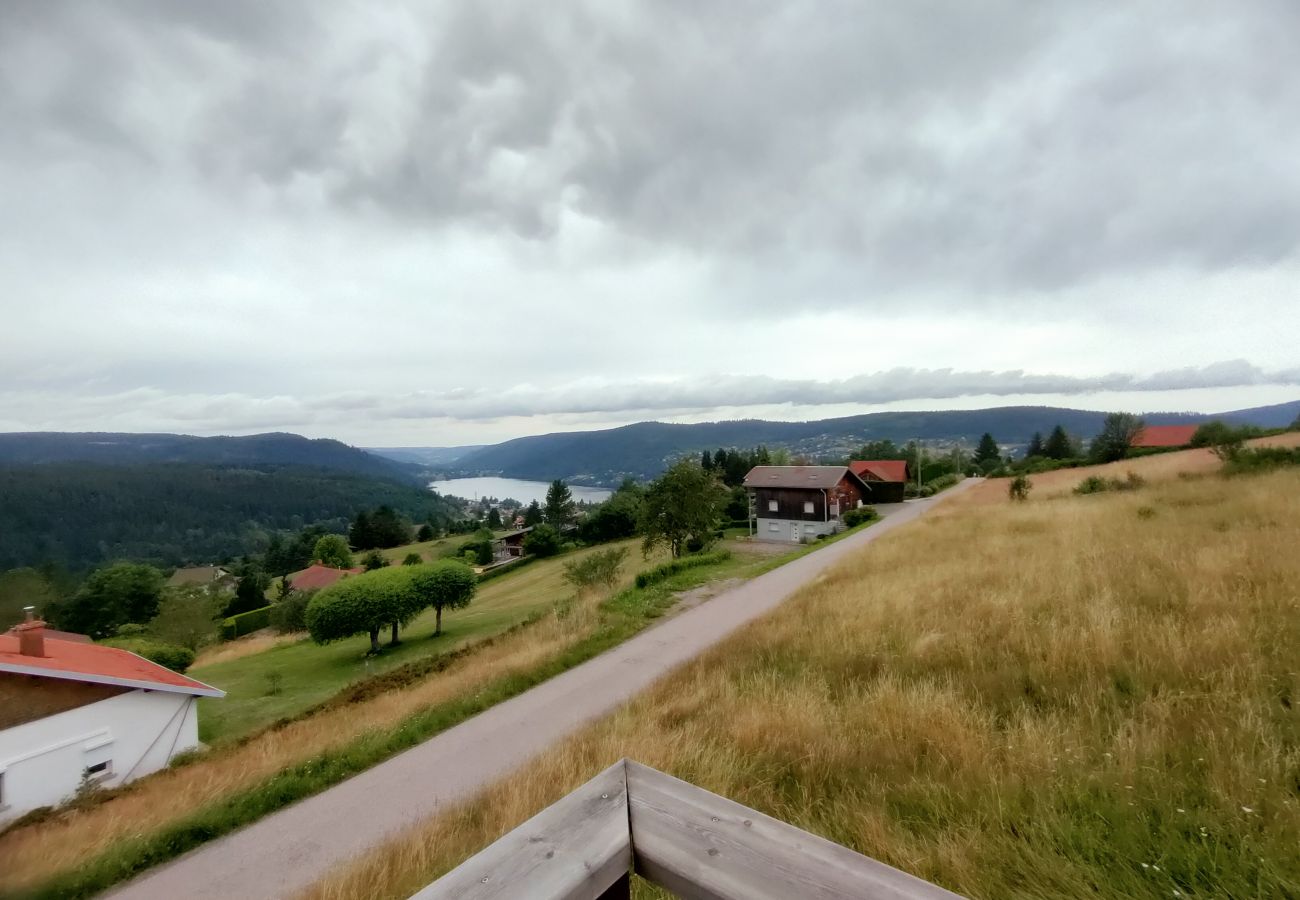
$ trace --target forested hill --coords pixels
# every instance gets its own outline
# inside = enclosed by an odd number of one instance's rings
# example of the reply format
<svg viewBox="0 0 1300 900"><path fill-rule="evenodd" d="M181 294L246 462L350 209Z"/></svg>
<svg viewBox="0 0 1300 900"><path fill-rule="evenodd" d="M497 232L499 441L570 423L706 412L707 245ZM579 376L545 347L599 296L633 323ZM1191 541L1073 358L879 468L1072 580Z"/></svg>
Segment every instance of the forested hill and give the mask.
<svg viewBox="0 0 1300 900"><path fill-rule="evenodd" d="M223 466L188 463L114 464L60 462L37 465L0 464L0 570L49 562L77 571L118 559L145 561L161 566L213 562L263 549L272 530L296 530L315 523L343 533L351 517L360 511L387 504L416 522L457 517L451 505L425 489L388 479L298 466Z"/></svg>
<svg viewBox="0 0 1300 900"><path fill-rule="evenodd" d="M0 434L0 463L37 464L59 462L86 462L112 465L150 463L186 463L264 466L300 465L417 483L418 467L369 453L332 439L310 439L289 433L271 433L247 436L202 437L171 434L82 433L33 432Z"/></svg>
<svg viewBox="0 0 1300 900"><path fill-rule="evenodd" d="M1048 433L1057 423L1076 436L1092 437L1100 428L1106 412L1049 407L1007 407L968 411L888 412L806 422L779 422L752 420L694 424L641 423L608 430L552 434L521 438L484 448L454 461L454 469L465 474L494 474L536 480L559 478L606 485L615 484L624 476L643 478L656 476L670 461L684 454L717 448L781 447L814 457L841 455L869 440L962 440L972 446L987 431L1003 444L1026 443L1034 432ZM1210 416L1185 413L1149 413L1145 418L1151 424L1191 423L1218 417L1272 428L1290 423L1300 411L1300 402Z"/></svg>

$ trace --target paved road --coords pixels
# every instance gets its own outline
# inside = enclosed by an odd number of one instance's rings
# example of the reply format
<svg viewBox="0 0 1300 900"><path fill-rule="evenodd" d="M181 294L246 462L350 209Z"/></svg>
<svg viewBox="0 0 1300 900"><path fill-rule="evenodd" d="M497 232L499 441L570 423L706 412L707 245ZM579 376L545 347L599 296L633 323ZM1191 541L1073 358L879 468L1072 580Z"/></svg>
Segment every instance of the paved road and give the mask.
<svg viewBox="0 0 1300 900"><path fill-rule="evenodd" d="M316 796L311 797L146 874L109 895L116 900L171 898L234 898L258 900L288 896L318 880L329 867L353 857L397 832L473 795L587 723L610 712L672 670L769 611L841 559L918 516L935 503L977 482L971 478L937 498L881 508L883 522L749 581L626 641L621 645Z"/></svg>

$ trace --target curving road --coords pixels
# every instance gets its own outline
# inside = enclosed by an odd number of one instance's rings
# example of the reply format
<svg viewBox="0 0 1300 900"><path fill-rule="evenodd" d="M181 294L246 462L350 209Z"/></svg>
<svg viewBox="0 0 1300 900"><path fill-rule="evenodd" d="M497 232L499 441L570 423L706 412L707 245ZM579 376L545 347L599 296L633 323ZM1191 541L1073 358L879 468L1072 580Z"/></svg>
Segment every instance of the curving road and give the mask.
<svg viewBox="0 0 1300 900"><path fill-rule="evenodd" d="M607 714L658 679L769 611L841 559L922 514L936 503L970 487L981 479L968 479L936 498L881 508L884 521L747 582L634 637L619 646L338 785L202 847L109 893L118 900L168 898L239 898L245 900L285 897L317 881L328 869L384 841L389 836L471 796L590 721Z"/></svg>

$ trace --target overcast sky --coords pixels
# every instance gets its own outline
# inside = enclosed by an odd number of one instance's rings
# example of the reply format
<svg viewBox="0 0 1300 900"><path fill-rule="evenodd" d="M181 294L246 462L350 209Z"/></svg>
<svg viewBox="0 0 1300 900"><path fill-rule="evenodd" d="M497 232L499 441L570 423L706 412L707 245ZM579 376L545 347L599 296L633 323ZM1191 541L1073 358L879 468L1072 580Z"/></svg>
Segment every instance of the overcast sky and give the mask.
<svg viewBox="0 0 1300 900"><path fill-rule="evenodd" d="M814 418L875 410L1045 403L1082 407L1210 411L1300 399L1300 68L1295 61L1300 5L1292 1L1055 3L947 2L486 2L460 3L124 2L85 4L6 0L0 21L0 430L177 431L202 434L286 430L367 445L449 445L649 419Z"/></svg>

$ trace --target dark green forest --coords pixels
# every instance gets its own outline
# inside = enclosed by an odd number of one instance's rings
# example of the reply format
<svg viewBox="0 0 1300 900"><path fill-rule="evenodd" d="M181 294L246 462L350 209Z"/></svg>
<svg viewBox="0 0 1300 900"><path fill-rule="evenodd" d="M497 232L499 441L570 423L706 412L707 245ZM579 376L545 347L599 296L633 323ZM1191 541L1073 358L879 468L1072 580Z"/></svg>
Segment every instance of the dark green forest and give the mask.
<svg viewBox="0 0 1300 900"><path fill-rule="evenodd" d="M355 513L384 504L414 522L448 522L459 515L450 503L420 487L392 480L301 466L230 466L184 463L109 465L71 462L39 465L0 465L0 570L51 563L78 573L119 558L147 562L163 567L221 561L234 556L262 552L273 534L315 524L345 534Z"/></svg>

